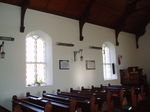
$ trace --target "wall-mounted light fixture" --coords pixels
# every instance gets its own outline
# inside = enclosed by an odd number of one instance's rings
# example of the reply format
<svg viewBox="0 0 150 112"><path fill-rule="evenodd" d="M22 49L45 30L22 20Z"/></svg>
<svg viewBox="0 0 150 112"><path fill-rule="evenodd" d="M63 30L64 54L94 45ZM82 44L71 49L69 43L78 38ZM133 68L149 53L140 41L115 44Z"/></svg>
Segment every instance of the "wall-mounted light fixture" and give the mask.
<svg viewBox="0 0 150 112"><path fill-rule="evenodd" d="M14 38L10 37L8 37L0 36L0 40L3 40L1 44L0 45L0 56L1 58L5 58L4 45L4 41L14 41Z"/></svg>
<svg viewBox="0 0 150 112"><path fill-rule="evenodd" d="M74 61L76 61L77 52L78 53L80 53L80 61L83 61L83 54L82 56L83 49L79 49L78 51L74 51Z"/></svg>

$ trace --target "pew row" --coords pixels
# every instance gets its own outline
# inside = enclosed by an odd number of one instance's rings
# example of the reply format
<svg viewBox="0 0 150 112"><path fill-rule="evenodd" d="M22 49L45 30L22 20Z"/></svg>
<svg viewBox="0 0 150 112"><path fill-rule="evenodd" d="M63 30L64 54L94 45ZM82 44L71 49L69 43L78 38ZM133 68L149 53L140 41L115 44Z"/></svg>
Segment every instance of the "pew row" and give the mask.
<svg viewBox="0 0 150 112"><path fill-rule="evenodd" d="M52 112L52 106L50 102L45 103L45 106L43 106L37 105L28 101L24 99L18 99L16 95L14 95L12 99L12 103L13 107L12 112Z"/></svg>
<svg viewBox="0 0 150 112"><path fill-rule="evenodd" d="M50 99L42 97L39 97L32 95L28 92L26 95L26 98L31 102L36 104L41 105L43 106L45 102L51 102L51 103L53 107L52 111L55 112L75 112L76 110L76 105L77 103L75 98L73 98L67 101L58 100L54 99Z"/></svg>
<svg viewBox="0 0 150 112"><path fill-rule="evenodd" d="M54 101L54 99L58 101L66 101L66 102L70 99L75 98L77 101L77 112L78 112L78 110L85 112L98 112L99 108L98 104L96 104L96 100L95 96L91 96L91 98L86 98L74 96L60 95L59 94L55 95L54 94L46 93L46 91L43 91L42 97L43 96L45 98L53 99Z"/></svg>

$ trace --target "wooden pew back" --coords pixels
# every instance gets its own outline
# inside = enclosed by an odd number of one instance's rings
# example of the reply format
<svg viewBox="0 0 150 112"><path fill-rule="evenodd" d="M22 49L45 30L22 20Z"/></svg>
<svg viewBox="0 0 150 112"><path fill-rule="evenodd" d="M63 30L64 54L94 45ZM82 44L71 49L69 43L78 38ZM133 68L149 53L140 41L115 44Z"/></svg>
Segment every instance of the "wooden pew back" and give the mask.
<svg viewBox="0 0 150 112"><path fill-rule="evenodd" d="M50 102L47 102L44 107L39 105L37 105L28 101L27 100L23 98L24 99L18 99L17 96L14 95L12 99L13 107L12 112L51 112L52 110L52 106Z"/></svg>
<svg viewBox="0 0 150 112"><path fill-rule="evenodd" d="M63 100L61 98L60 101L58 99L61 97L56 98L56 95L55 98L53 96L52 99L44 98L44 97L40 100L38 100L38 97L28 94L28 96L27 96L29 99L35 103L37 103L43 105L43 102L48 101L50 101L54 108L54 111L57 110L56 112L59 110L61 110L63 112L75 112L76 108L76 103L77 105L76 100L77 99L70 99L61 101ZM61 109L58 109L59 108Z"/></svg>

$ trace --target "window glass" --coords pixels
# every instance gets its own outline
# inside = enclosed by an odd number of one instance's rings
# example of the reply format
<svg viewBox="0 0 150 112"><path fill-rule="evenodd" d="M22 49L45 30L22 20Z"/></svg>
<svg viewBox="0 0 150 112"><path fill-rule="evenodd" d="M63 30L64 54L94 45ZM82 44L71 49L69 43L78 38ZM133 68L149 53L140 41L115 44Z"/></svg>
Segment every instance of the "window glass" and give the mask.
<svg viewBox="0 0 150 112"><path fill-rule="evenodd" d="M102 51L103 61L103 68L104 80L110 80L117 79L116 68L116 59L115 48L113 44L109 42L105 42L102 47Z"/></svg>
<svg viewBox="0 0 150 112"><path fill-rule="evenodd" d="M46 40L46 39L44 40L42 36L35 34L31 33L33 34L27 36L26 39L26 86L38 86L51 85L52 83L52 62L50 57L51 57L50 46L48 46L49 44ZM49 54L50 56L46 56Z"/></svg>

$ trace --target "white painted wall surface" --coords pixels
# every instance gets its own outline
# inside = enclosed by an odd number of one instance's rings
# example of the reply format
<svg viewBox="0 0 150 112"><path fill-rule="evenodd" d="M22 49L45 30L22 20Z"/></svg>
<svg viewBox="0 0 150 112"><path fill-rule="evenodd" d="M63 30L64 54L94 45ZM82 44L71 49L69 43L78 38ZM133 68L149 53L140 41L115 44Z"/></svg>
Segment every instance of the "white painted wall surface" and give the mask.
<svg viewBox="0 0 150 112"><path fill-rule="evenodd" d="M138 58L139 66L143 68L144 71L142 72L147 75L147 80L150 85L150 23L149 23L146 28L146 30L145 34L141 37L140 36L139 43L139 49L137 49L138 53Z"/></svg>
<svg viewBox="0 0 150 112"><path fill-rule="evenodd" d="M109 84L107 83L116 84L120 84L120 79L118 75L118 80L108 82L103 80L102 54L101 51L91 49L87 48L92 45L97 46L102 46L103 42L109 41L115 44L115 32L114 30L98 26L86 23L83 29L84 41L80 42L79 39L79 28L78 21L58 16L37 11L28 9L26 13L25 20L25 28L26 28L24 33L19 33L20 23L20 8L15 6L4 4L0 2L0 35L7 36L11 36L15 38L15 42L5 42L5 47L6 55L5 59L0 59L0 105L4 106L9 109L11 109L11 99L13 95L24 96L27 91L31 92L31 94L40 95L44 89L48 92L55 92L58 88L66 92L71 87L78 89L82 86L89 87L92 85L98 86L101 84ZM45 32L52 38L53 60L53 85L45 87L25 87L25 38L27 34L35 30L41 30ZM119 38L120 46L116 48L117 55L122 55L123 57L121 61L121 65L118 65L118 70L121 68L126 68L129 66L136 66L137 64L135 40L134 35L123 32L119 34ZM59 59L66 59L70 61L70 70L59 70ZM79 61L79 56L76 62L73 61L73 51L78 50L83 48L83 54L84 60L83 62ZM96 60L96 70L85 70L85 60ZM55 42L61 42L72 43L76 46L71 48L67 47L57 46Z"/></svg>

